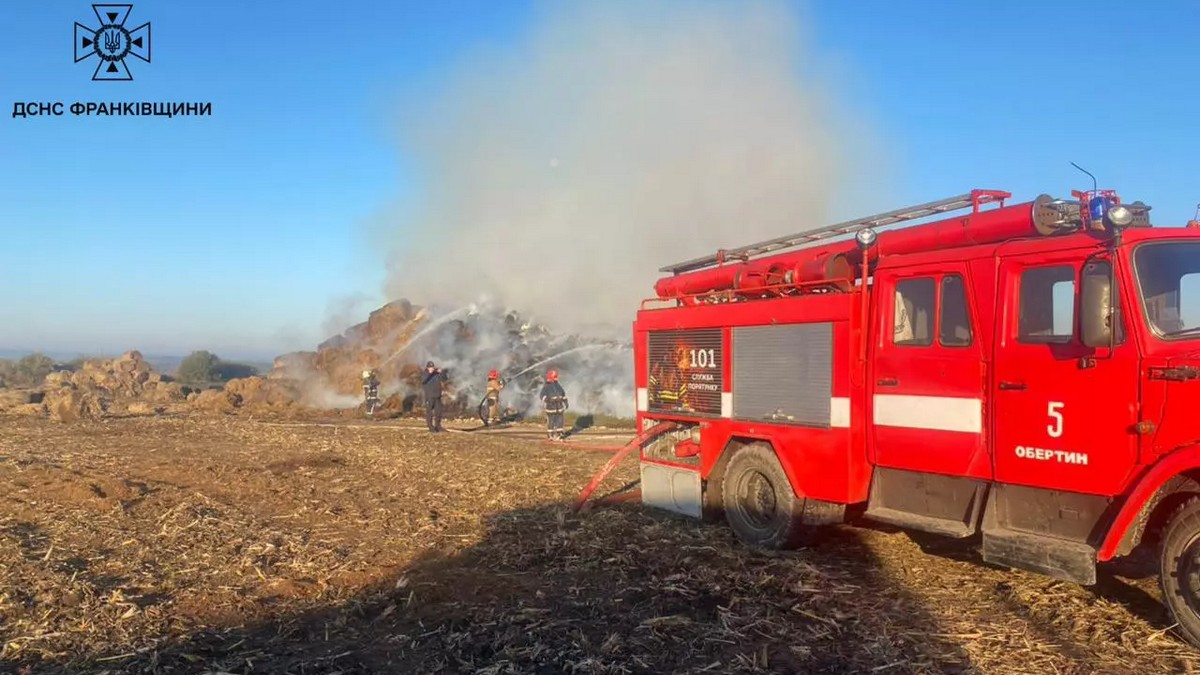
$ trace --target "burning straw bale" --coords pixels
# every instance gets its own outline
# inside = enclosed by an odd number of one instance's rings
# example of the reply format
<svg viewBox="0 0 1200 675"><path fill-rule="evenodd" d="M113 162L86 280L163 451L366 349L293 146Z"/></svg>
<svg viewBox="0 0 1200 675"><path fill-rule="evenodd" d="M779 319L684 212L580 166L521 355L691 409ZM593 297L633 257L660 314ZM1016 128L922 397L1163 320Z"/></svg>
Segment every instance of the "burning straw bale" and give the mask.
<svg viewBox="0 0 1200 675"><path fill-rule="evenodd" d="M270 379L285 379L290 372L301 373L311 372L315 367L315 363L318 352L302 351L285 354L276 358L273 363L273 369L266 375Z"/></svg>
<svg viewBox="0 0 1200 675"><path fill-rule="evenodd" d="M402 327L411 321L416 317L417 312L408 300L401 299L397 301L391 302L370 313L367 322L350 330L355 332L354 339L363 340L369 343L380 343L394 335L398 328Z"/></svg>
<svg viewBox="0 0 1200 675"><path fill-rule="evenodd" d="M361 371L374 368L380 376L384 413L412 410L413 397L419 392L423 364L430 359L448 371L451 383L446 398L448 415L473 415L484 393L486 372L499 369L505 377L514 376L504 394L506 405L524 413L538 410L537 390L547 367L554 367L565 373L564 381L577 410L629 417L633 406L632 364L627 346L616 343L588 343L575 336L555 336L545 328L523 320L517 313L492 306L471 306L451 310L417 307L406 300L396 300L370 313L367 320L322 343L315 352L294 352L277 358L267 380L290 383L298 393L297 403L312 408L357 409L362 397Z"/></svg>
<svg viewBox="0 0 1200 675"><path fill-rule="evenodd" d="M382 418L418 413L423 367L426 360L434 360L451 375L444 399L446 417L474 417L485 390L487 372L496 368L509 381L501 399L505 407L526 415L537 415L541 407L536 395L548 366L562 371L573 412L629 416L633 405L632 367L627 344L587 342L576 336L558 336L498 307L465 307L449 311L418 308L406 300L396 300L370 313L367 319L313 350L280 355L267 375L233 379L221 389L196 392L156 372L136 350L112 360L86 360L78 370L52 372L44 382L44 413L62 420L97 418L110 414L145 415L187 407L200 413L298 416L307 413L362 414L362 372L365 368L379 370L382 406L375 417ZM38 403L11 392L0 399L0 412Z"/></svg>
<svg viewBox="0 0 1200 675"><path fill-rule="evenodd" d="M267 380L290 383L294 402L313 408L349 408L357 406L361 397L361 372L365 369L383 367L389 356L398 352L408 341L421 323L422 313L405 300L398 300L373 311L367 320L320 344L316 352L297 352L283 355L276 359L272 371L267 374ZM411 382L402 379L412 364L398 358L383 368L384 379L394 388L412 386Z"/></svg>

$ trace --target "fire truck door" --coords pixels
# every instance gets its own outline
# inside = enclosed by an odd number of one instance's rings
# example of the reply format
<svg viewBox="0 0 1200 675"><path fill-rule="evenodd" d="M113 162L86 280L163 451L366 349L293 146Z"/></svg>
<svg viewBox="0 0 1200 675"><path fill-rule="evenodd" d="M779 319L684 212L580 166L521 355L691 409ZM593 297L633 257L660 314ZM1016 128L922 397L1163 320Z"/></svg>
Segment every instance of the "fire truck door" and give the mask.
<svg viewBox="0 0 1200 675"><path fill-rule="evenodd" d="M985 382L976 318L965 264L942 264L879 273L881 297L890 299L882 303L875 320L879 322L872 385L874 460L878 466L920 472L990 479L991 465L984 442L982 402Z"/></svg>
<svg viewBox="0 0 1200 675"><path fill-rule="evenodd" d="M995 473L997 482L1102 495L1116 494L1137 463L1137 443L1133 428L1137 421L1138 361L1136 350L1120 315L1114 348L1093 349L1081 343L1078 317L1080 278L1086 262L1078 252L1065 252L1057 259L1044 255L1008 258L1001 262L999 303L993 388ZM1108 261L1091 262L1090 274L1099 269L1109 275Z"/></svg>

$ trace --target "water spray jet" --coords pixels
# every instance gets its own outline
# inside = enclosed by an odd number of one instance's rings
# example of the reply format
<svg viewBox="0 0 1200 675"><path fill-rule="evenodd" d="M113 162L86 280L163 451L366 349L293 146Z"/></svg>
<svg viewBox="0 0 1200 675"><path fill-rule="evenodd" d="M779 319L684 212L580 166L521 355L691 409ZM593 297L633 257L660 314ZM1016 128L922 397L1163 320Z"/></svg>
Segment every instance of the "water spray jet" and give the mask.
<svg viewBox="0 0 1200 675"><path fill-rule="evenodd" d="M398 356L405 352L408 348L415 344L422 338L462 313L472 314L476 312L476 305L473 303L457 309L433 321L421 331L411 338L391 355L380 364L380 368L385 366Z"/></svg>
<svg viewBox="0 0 1200 675"><path fill-rule="evenodd" d="M541 360L529 366L523 370L509 377L509 379L514 379L540 366L553 361L564 356L582 351L599 348L618 349L627 348L621 345L601 344L589 344L567 350Z"/></svg>

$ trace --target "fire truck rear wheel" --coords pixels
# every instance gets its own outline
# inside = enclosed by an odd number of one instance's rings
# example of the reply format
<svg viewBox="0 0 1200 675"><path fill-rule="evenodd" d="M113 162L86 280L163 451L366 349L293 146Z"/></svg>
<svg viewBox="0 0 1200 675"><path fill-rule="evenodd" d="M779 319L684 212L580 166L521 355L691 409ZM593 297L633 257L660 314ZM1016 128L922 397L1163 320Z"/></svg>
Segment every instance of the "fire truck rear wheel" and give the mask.
<svg viewBox="0 0 1200 675"><path fill-rule="evenodd" d="M738 538L749 545L770 549L784 549L799 546L809 539L811 528L805 526L801 519L804 502L796 497L781 464L772 449L764 444L755 444L740 449L731 459L722 484L723 505L726 517Z"/></svg>
<svg viewBox="0 0 1200 675"><path fill-rule="evenodd" d="M1162 537L1161 562L1161 579L1164 601L1178 625L1184 637L1195 646L1200 646L1200 496L1188 500L1177 509L1170 519Z"/></svg>

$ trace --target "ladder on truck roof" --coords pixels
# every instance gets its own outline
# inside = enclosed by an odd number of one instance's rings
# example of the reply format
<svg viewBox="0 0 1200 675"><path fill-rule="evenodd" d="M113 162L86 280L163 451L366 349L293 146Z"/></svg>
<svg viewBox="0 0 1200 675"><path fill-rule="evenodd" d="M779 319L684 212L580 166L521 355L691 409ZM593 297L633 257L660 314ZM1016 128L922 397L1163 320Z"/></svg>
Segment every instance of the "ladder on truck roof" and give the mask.
<svg viewBox="0 0 1200 675"><path fill-rule="evenodd" d="M880 227L971 207L977 210L980 205L1010 198L1011 194L1003 191L987 190L975 190L970 193L836 224L728 250L720 250L716 254L693 259L660 268L660 272L671 273L676 275L724 263L728 260L746 261L754 257L807 243L853 233L865 227Z"/></svg>

